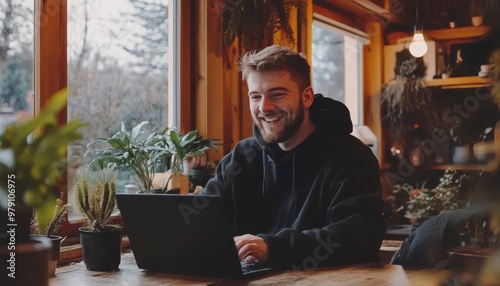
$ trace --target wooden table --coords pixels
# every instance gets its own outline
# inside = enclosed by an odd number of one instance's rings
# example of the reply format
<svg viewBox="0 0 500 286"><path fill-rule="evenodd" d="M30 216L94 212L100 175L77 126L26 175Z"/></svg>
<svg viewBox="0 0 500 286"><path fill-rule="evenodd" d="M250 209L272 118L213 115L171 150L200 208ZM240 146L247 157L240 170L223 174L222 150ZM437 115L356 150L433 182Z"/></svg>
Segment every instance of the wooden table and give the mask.
<svg viewBox="0 0 500 286"><path fill-rule="evenodd" d="M413 285L448 285L443 282L450 276L451 271L430 269L412 270L404 269L400 266L387 264L364 264L341 267L324 268L314 271L284 271L259 277L255 277L250 280L232 280L212 278L182 276L151 272L137 268L132 252L127 252L122 254L122 259L119 271L107 272L88 271L82 262L57 268L56 277L50 278L50 286L68 286L128 285L132 286L141 285L234 285L351 285L355 286L392 285L398 286Z"/></svg>

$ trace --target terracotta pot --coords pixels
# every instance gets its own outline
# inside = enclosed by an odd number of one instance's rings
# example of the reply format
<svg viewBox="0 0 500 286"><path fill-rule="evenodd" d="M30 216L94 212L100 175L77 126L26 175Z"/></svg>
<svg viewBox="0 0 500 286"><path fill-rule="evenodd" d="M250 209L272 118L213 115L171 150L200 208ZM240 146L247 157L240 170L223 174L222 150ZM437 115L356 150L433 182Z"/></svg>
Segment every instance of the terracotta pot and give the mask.
<svg viewBox="0 0 500 286"><path fill-rule="evenodd" d="M471 21L474 27L475 26L481 26L483 22L484 18L481 16L473 16L472 18L471 16Z"/></svg>
<svg viewBox="0 0 500 286"><path fill-rule="evenodd" d="M48 268L51 246L49 239L42 238L39 240L29 240L15 243L15 255L13 261L8 262L12 257L13 249L9 249L9 245L1 243L0 248L0 259L4 262L6 262L6 267L1 267L0 272L0 285L25 286L37 285L38 286L49 286L49 281Z"/></svg>

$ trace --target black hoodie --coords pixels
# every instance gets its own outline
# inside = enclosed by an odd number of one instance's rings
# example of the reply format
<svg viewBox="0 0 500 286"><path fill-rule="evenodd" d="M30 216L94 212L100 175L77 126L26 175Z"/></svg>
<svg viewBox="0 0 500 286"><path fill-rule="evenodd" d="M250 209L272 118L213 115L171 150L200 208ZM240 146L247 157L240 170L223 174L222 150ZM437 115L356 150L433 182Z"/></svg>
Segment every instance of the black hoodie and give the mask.
<svg viewBox="0 0 500 286"><path fill-rule="evenodd" d="M217 168L216 176L207 183L206 188L200 193L221 195L234 215L235 236L249 233L262 237L268 245L268 261L271 265L294 269L307 269L325 266L367 262L378 262L378 251L385 233L385 226L382 214L383 208L378 162L370 149L355 137L351 136L352 126L348 109L341 103L317 94L310 109L310 117L316 127L315 131L297 147L290 151L282 151L277 144L269 144L264 142L258 129L254 125L254 136L240 141L231 152L223 158Z"/></svg>

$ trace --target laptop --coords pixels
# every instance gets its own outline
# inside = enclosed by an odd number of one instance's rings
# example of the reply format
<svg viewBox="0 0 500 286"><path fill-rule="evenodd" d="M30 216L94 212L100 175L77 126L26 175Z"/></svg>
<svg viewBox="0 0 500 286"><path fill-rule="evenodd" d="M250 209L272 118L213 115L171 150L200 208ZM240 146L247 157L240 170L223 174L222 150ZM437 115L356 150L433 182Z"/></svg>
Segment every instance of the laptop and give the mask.
<svg viewBox="0 0 500 286"><path fill-rule="evenodd" d="M229 278L248 277L268 273L274 270L261 263L247 265L239 259L233 238L234 234L231 226L232 216L223 205L222 197L216 196L194 195L154 194L134 194L116 193L116 199L137 265L141 269L164 273L210 277Z"/></svg>

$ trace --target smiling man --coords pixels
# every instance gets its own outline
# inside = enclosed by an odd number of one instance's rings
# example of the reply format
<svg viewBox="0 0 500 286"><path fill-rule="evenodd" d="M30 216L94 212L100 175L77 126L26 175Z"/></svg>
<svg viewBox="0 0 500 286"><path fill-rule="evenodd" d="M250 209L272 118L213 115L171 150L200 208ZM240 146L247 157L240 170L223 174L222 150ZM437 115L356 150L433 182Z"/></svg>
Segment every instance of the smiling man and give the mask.
<svg viewBox="0 0 500 286"><path fill-rule="evenodd" d="M378 251L385 233L378 162L371 150L359 140L350 135L353 127L346 107L341 103L314 93L311 86L310 65L304 57L288 48L276 46L271 46L262 50L248 53L240 60L240 69L249 89L248 96L254 124L254 136L238 143L232 151L223 158L217 168L216 176L208 182L201 194L216 194L222 196L228 207L234 213L235 243L241 260L265 262L271 266L292 269L308 269L326 266L378 261Z"/></svg>

